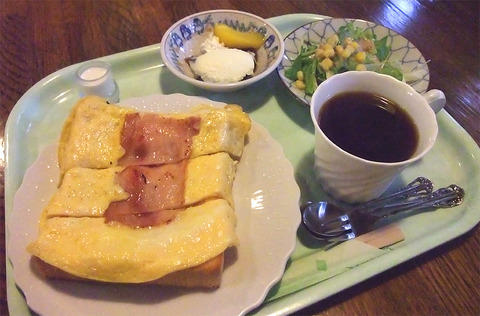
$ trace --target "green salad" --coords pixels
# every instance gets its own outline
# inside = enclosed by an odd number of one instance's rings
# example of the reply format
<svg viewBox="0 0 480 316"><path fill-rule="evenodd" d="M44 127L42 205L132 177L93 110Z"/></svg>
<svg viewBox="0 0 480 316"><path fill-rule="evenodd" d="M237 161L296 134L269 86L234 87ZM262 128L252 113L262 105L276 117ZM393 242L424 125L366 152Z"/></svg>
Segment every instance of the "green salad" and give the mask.
<svg viewBox="0 0 480 316"><path fill-rule="evenodd" d="M295 85L299 90L304 90L306 94L311 96L319 84L334 74L355 70L360 71L368 70L392 76L400 80L405 79L399 62L391 61L388 60L391 54L391 50L389 45L387 45L387 35L379 40L371 29L364 30L354 26L351 22L339 28L338 32L327 39L326 43L317 43L305 42L302 46L299 54L292 62L292 67L285 70L285 75L288 79L295 81Z"/></svg>

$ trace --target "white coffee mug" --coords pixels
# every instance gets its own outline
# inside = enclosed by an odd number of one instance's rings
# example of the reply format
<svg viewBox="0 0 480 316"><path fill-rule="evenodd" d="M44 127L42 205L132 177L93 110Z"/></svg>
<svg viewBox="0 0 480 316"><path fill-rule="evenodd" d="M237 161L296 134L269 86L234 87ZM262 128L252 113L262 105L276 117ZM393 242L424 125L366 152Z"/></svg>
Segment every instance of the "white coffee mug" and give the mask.
<svg viewBox="0 0 480 316"><path fill-rule="evenodd" d="M380 196L390 185L398 174L406 167L422 158L433 146L437 137L438 129L435 112L440 110L445 104L445 95L439 90L431 90L424 97L416 92L411 86L392 77L369 71L352 71L335 75L320 84L314 92L310 106L311 118L315 128L314 171L324 190L337 199L350 203L364 202ZM366 92L382 96L392 101L405 110L412 119L414 124L418 130L418 143L417 148L411 158L403 161L390 163L371 161L355 156L342 149L332 142L321 130L317 121L320 110L324 104L334 96L346 92Z"/></svg>

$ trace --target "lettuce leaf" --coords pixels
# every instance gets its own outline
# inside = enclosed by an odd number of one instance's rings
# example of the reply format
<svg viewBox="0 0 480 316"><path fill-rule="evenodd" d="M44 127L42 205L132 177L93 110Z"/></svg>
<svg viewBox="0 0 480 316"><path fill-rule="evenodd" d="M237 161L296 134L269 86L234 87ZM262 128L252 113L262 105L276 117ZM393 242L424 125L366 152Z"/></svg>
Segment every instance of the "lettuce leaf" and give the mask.
<svg viewBox="0 0 480 316"><path fill-rule="evenodd" d="M392 63L386 62L383 66L382 68L377 71L379 73L388 75L393 77L401 81L403 80L403 75L402 71L391 64Z"/></svg>
<svg viewBox="0 0 480 316"><path fill-rule="evenodd" d="M377 36L373 33L371 29L368 29L364 30L359 27L355 27L352 22L350 22L345 25L340 27L337 33L340 43L344 44L344 39L348 37L353 38L351 39L357 40L361 38L371 39L375 40Z"/></svg>
<svg viewBox="0 0 480 316"><path fill-rule="evenodd" d="M387 45L387 36L386 36L381 39L376 41L375 42L376 54L380 61L384 61L385 60L389 57L391 50L390 51L390 46Z"/></svg>

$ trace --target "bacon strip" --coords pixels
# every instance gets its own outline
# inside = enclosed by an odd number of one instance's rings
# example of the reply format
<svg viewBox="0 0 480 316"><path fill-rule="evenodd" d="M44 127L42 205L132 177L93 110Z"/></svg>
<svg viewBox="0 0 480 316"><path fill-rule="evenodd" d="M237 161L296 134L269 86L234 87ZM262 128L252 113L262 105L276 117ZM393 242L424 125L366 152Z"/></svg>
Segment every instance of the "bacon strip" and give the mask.
<svg viewBox="0 0 480 316"><path fill-rule="evenodd" d="M126 200L111 203L104 214L107 223L114 221L133 227L143 227L159 225L167 222L174 218L177 212L176 209L183 207L184 203L185 179L186 175L187 159L175 164L168 164L157 166L129 166L117 175L118 181L124 190L130 194L130 197Z"/></svg>
<svg viewBox="0 0 480 316"><path fill-rule="evenodd" d="M119 165L123 166L138 165L155 165L169 163L175 163L185 159L189 158L191 151L192 137L198 134L200 129L200 117L190 116L182 119L163 116L151 113L146 113L141 115L138 113L131 113L126 115L124 126L122 133L121 145L126 151L124 156L119 159Z"/></svg>

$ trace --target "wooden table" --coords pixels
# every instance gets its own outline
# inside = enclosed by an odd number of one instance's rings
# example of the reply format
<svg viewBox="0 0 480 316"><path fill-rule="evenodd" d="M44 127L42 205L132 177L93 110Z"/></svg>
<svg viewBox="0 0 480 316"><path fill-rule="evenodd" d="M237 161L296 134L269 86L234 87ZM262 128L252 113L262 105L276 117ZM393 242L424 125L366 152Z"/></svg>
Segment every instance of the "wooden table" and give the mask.
<svg viewBox="0 0 480 316"><path fill-rule="evenodd" d="M398 31L415 44L432 63L430 88L443 89L448 99L446 109L461 126L480 144L480 34L479 29L480 1L418 1L413 0L355 1L309 1L305 0L229 1L224 0L198 1L164 1L148 0L140 1L2 0L0 6L0 141L3 148L4 125L10 112L18 100L32 85L53 72L72 64L99 57L158 43L169 26L178 19L193 13L210 9L223 8L247 11L266 18L293 13L313 13L336 17L355 17L379 23ZM298 312L298 314L351 315L359 314L416 315L480 315L480 229L478 225L466 234L368 280L341 292ZM0 285L0 315L8 315L5 276L5 245L2 241L0 266L3 275ZM4 203L2 203L0 232L4 241ZM2 187L4 158L0 159Z"/></svg>

